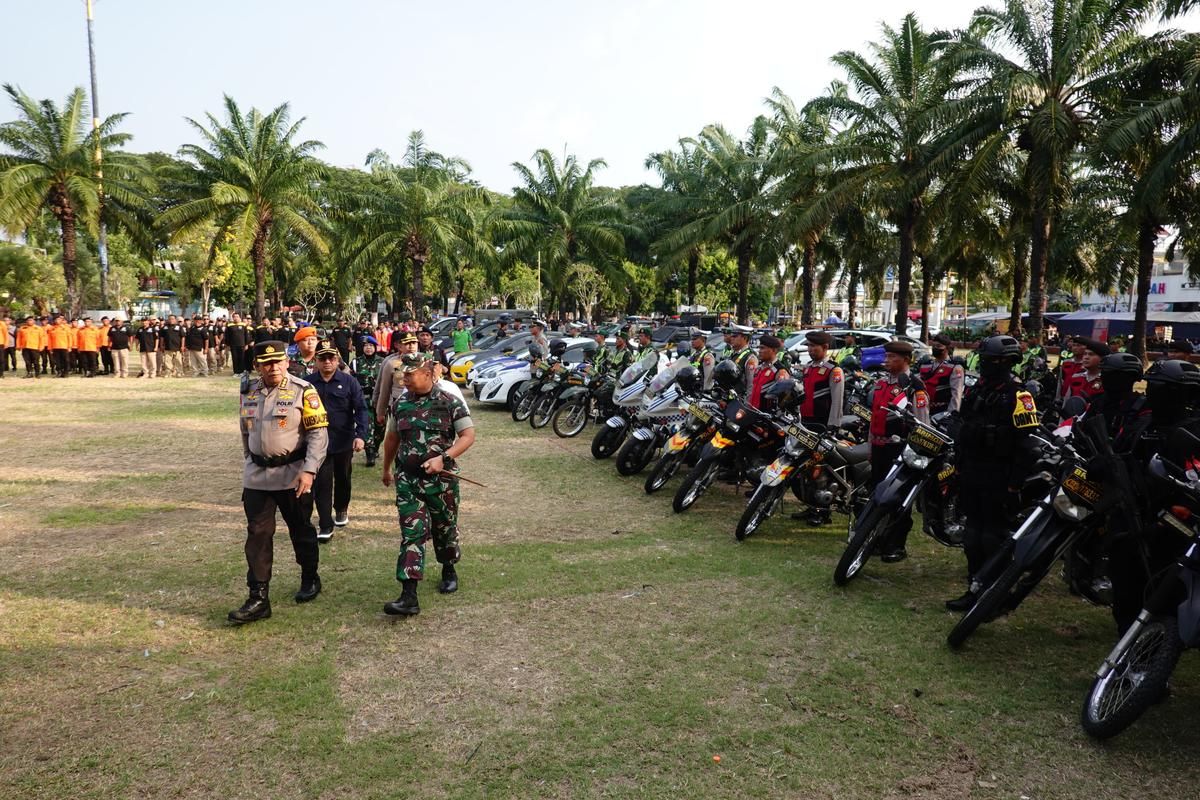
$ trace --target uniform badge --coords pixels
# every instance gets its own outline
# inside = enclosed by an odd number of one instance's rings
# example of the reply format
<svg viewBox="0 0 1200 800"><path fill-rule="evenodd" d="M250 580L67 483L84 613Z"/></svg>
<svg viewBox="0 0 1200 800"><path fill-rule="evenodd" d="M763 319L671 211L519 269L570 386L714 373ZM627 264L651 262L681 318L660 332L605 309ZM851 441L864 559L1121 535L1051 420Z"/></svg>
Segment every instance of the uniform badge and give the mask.
<svg viewBox="0 0 1200 800"><path fill-rule="evenodd" d="M820 376L824 376L827 372L827 368L823 367L822 367L818 369L818 373Z"/></svg>
<svg viewBox="0 0 1200 800"><path fill-rule="evenodd" d="M283 417L278 419L278 423L277 424L278 428L282 430L287 428L287 417Z"/></svg>
<svg viewBox="0 0 1200 800"><path fill-rule="evenodd" d="M310 409L317 410L321 408L319 397L314 393L308 397L307 402Z"/></svg>
<svg viewBox="0 0 1200 800"><path fill-rule="evenodd" d="M835 368L832 372L830 380L831 380L831 383L840 383L843 379L843 374L842 370Z"/></svg>

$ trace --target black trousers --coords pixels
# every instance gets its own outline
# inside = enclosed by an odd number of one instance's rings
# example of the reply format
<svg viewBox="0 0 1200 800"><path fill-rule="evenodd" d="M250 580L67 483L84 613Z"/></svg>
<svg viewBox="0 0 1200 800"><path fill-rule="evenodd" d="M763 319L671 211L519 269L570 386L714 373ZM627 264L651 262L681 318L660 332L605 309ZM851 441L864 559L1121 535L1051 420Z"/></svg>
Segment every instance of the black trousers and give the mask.
<svg viewBox="0 0 1200 800"><path fill-rule="evenodd" d="M288 529L297 562L301 568L302 579L316 575L319 561L319 554L316 531L311 522L314 494L308 493L297 499L294 489L271 491L244 488L241 496L248 525L245 553L248 566L247 583L251 588L270 583L273 559L273 539L276 528L276 509L280 512Z"/></svg>
<svg viewBox="0 0 1200 800"><path fill-rule="evenodd" d="M39 365L39 356L38 352L31 348L23 348L23 358L27 375L38 375L42 373Z"/></svg>
<svg viewBox="0 0 1200 800"><path fill-rule="evenodd" d="M232 368L234 374L238 374L244 372L246 368L246 349L243 347L232 346L229 348L231 356Z"/></svg>
<svg viewBox="0 0 1200 800"><path fill-rule="evenodd" d="M7 348L7 356L9 368L14 371L17 369L16 347L11 348Z"/></svg>
<svg viewBox="0 0 1200 800"><path fill-rule="evenodd" d="M339 453L331 453L327 455L315 479L313 488L318 516L318 524L321 529L329 529L333 527L333 512L347 510L351 497L351 476L354 451L352 449Z"/></svg>
<svg viewBox="0 0 1200 800"><path fill-rule="evenodd" d="M4 345L0 343L0 377L8 368L8 348Z"/></svg>
<svg viewBox="0 0 1200 800"><path fill-rule="evenodd" d="M79 356L81 360L81 370L87 376L92 376L98 373L98 353L94 351L80 351Z"/></svg>
<svg viewBox="0 0 1200 800"><path fill-rule="evenodd" d="M876 486L885 479L896 459L903 451L905 444L901 442L887 445L872 444L870 457L871 471L869 488L872 493ZM882 553L894 552L905 548L908 534L912 526L911 515L907 515L896 520L877 549Z"/></svg>
<svg viewBox="0 0 1200 800"><path fill-rule="evenodd" d="M102 347L100 350L100 362L103 367L104 374L113 374L114 368L114 363L111 351L111 349L107 347Z"/></svg>
<svg viewBox="0 0 1200 800"><path fill-rule="evenodd" d="M54 371L60 376L65 377L68 373L69 369L68 362L68 357L69 351L65 349L53 349Z"/></svg>

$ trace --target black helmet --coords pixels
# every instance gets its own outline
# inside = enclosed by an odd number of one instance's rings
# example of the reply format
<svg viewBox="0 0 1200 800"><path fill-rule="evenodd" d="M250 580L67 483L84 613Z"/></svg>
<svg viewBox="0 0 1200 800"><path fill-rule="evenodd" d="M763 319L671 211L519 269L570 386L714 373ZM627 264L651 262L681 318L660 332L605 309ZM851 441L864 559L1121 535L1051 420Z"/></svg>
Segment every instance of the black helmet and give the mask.
<svg viewBox="0 0 1200 800"><path fill-rule="evenodd" d="M1157 360L1145 373L1145 378L1148 384L1162 384L1190 388L1200 387L1200 367L1190 362L1181 360ZM1108 359L1114 357L1110 356L1105 359L1106 363Z"/></svg>
<svg viewBox="0 0 1200 800"><path fill-rule="evenodd" d="M513 316L508 313L503 313L497 316L497 321L499 322L508 323L513 321Z"/></svg>
<svg viewBox="0 0 1200 800"><path fill-rule="evenodd" d="M1102 374L1118 374L1130 376L1135 381L1143 376L1143 368L1141 359L1131 353L1117 352L1104 357L1101 362L1100 367Z"/></svg>
<svg viewBox="0 0 1200 800"><path fill-rule="evenodd" d="M559 338L549 341L549 351L552 356L561 357L566 351L568 346L565 340Z"/></svg>
<svg viewBox="0 0 1200 800"><path fill-rule="evenodd" d="M583 353L588 356L592 356L599 351L599 345L593 341L587 341L580 347Z"/></svg>
<svg viewBox="0 0 1200 800"><path fill-rule="evenodd" d="M693 394L701 391L703 387L703 379L699 370L693 366L687 366L676 372L676 384L686 393Z"/></svg>
<svg viewBox="0 0 1200 800"><path fill-rule="evenodd" d="M690 355L692 351L692 348L689 342L685 340L675 343L675 348L676 354L680 357L685 357Z"/></svg>
<svg viewBox="0 0 1200 800"><path fill-rule="evenodd" d="M977 351L981 359L1018 359L1021 355L1019 344L1015 338L1005 335L988 337L979 344Z"/></svg>
<svg viewBox="0 0 1200 800"><path fill-rule="evenodd" d="M789 379L782 381L775 381L763 389L760 398L760 406L761 410L770 412L776 409L791 410L800 404L800 396L795 390L795 383Z"/></svg>
<svg viewBox="0 0 1200 800"><path fill-rule="evenodd" d="M713 379L715 384L723 389L730 390L736 389L741 382L742 378L741 370L737 364L730 360L725 360L720 363L714 368L713 375Z"/></svg>
<svg viewBox="0 0 1200 800"><path fill-rule="evenodd" d="M530 356L536 359L542 358L546 353L538 343L533 343L529 345L528 351Z"/></svg>
<svg viewBox="0 0 1200 800"><path fill-rule="evenodd" d="M840 365L844 372L857 372L861 370L861 366L858 358L852 355L848 355L840 360Z"/></svg>

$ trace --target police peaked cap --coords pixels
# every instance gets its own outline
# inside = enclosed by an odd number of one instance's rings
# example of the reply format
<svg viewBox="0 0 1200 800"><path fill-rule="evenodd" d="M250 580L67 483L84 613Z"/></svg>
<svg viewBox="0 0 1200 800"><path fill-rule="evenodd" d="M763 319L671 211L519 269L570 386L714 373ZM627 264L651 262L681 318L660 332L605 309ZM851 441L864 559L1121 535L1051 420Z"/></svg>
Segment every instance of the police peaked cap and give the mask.
<svg viewBox="0 0 1200 800"><path fill-rule="evenodd" d="M326 340L319 341L315 354L318 356L330 354L337 355L341 355L331 340Z"/></svg>
<svg viewBox="0 0 1200 800"><path fill-rule="evenodd" d="M277 340L268 340L254 345L254 357L256 363L270 363L287 359L287 346L284 342Z"/></svg>

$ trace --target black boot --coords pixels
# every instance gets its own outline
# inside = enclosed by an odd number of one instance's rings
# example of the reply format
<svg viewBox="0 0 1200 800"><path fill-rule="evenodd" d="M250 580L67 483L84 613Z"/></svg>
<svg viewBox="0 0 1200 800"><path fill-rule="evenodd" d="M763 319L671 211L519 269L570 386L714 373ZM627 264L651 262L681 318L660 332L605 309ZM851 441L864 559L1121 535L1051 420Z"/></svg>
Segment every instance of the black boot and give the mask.
<svg viewBox="0 0 1200 800"><path fill-rule="evenodd" d="M446 594L456 592L458 588L457 574L453 564L445 564L442 568L442 578L439 584L438 589L439 593Z"/></svg>
<svg viewBox="0 0 1200 800"><path fill-rule="evenodd" d="M300 588L294 595L294 599L296 603L302 603L310 601L316 598L321 591L322 587L321 581L319 575L315 574L308 576L302 576L302 580Z"/></svg>
<svg viewBox="0 0 1200 800"><path fill-rule="evenodd" d="M365 458L365 466L370 467L374 467L376 460L376 455L368 452Z"/></svg>
<svg viewBox="0 0 1200 800"><path fill-rule="evenodd" d="M266 584L259 584L250 587L249 596L245 603L238 609L229 612L228 619L237 624L243 624L271 617L271 608L268 595L268 588Z"/></svg>
<svg viewBox="0 0 1200 800"><path fill-rule="evenodd" d="M417 595L417 580L407 579L402 582L403 589L400 596L397 600L384 604L384 613L390 615L414 616L420 612Z"/></svg>
<svg viewBox="0 0 1200 800"><path fill-rule="evenodd" d="M978 598L978 593L982 587L979 582L971 580L967 590L963 595L945 602L945 606L947 610L958 613L965 612L971 609L975 604Z"/></svg>

